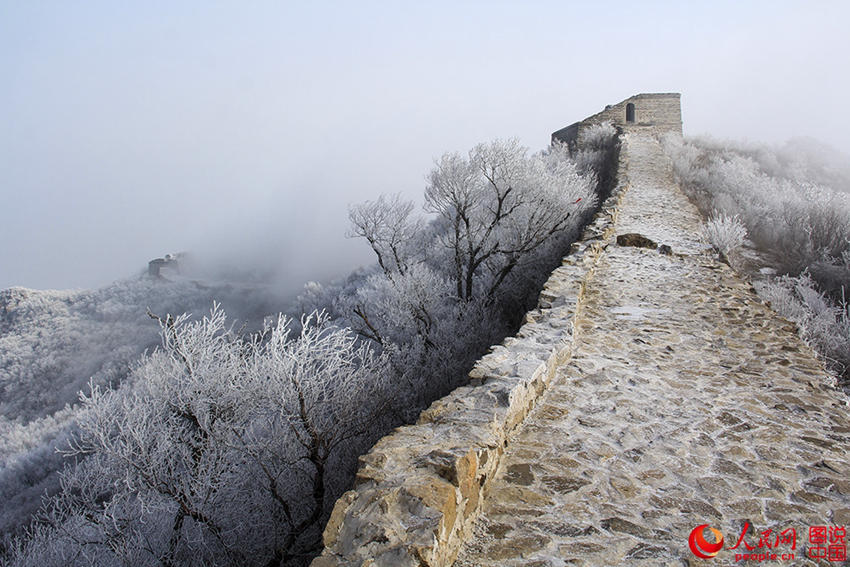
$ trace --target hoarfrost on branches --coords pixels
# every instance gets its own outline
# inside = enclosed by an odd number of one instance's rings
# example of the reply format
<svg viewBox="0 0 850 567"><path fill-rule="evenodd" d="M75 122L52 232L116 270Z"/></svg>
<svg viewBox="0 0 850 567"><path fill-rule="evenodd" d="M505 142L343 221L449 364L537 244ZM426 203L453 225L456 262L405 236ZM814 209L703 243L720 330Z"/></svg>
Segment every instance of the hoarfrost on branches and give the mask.
<svg viewBox="0 0 850 567"><path fill-rule="evenodd" d="M115 391L94 386L83 398L83 409L78 421L81 434L68 453L85 459L64 474L62 493L45 508L46 525L51 527L50 544L39 536L46 528L37 528L28 548L20 549L20 565L37 559L43 564L224 565L259 565L290 560L310 551L331 504L340 491L355 458L379 428L388 399L386 361L350 331L333 326L325 313L313 313L304 317L295 337L285 316L259 334L239 337L227 324L224 312L216 306L207 318L189 323L185 316L160 318L163 347L142 359L124 385ZM36 553L41 545L51 547L50 553Z"/></svg>
<svg viewBox="0 0 850 567"><path fill-rule="evenodd" d="M703 234L706 241L717 251L721 258L725 261L729 254L735 250L743 244L747 234L746 229L740 220L737 216L728 216L722 213L716 213L713 217L708 220L703 227Z"/></svg>
<svg viewBox="0 0 850 567"><path fill-rule="evenodd" d="M683 188L706 216L714 210L715 221L709 221L709 237L721 253L731 245L742 242L742 231L732 219L736 218L746 231L748 241L743 244L753 248L757 259L741 263L742 269L764 269L779 276L771 281L759 282L758 291L780 313L797 323L803 336L827 361L846 387L850 378L850 326L847 322L847 292L850 287L850 170L846 157L808 140L793 140L781 148L701 139L684 140L676 135L664 139L665 148L673 160L674 170Z"/></svg>

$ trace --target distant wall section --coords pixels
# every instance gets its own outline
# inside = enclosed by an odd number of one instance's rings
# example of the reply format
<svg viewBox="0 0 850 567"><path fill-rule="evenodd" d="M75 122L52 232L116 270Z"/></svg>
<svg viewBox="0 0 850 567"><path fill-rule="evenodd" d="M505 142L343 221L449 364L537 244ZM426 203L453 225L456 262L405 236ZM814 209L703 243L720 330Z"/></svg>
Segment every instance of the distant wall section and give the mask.
<svg viewBox="0 0 850 567"><path fill-rule="evenodd" d="M551 137L553 142L558 141L566 143L573 147L584 129L590 126L606 122L610 122L622 132L637 129L644 131L649 130L659 134L673 131L682 134L681 95L678 93L645 93L632 96L617 104L608 106L602 111L590 117L554 132Z"/></svg>

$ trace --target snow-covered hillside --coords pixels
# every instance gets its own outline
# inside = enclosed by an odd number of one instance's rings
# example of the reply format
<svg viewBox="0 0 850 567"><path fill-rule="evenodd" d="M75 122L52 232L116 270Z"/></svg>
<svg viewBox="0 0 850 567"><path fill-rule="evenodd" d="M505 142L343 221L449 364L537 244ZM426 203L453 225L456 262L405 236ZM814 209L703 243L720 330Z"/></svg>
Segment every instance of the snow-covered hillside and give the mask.
<svg viewBox="0 0 850 567"><path fill-rule="evenodd" d="M97 384L116 382L127 372L127 364L157 342L159 326L145 314L148 309L157 314L176 313L206 313L214 299L219 301L240 319L260 318L266 301L263 288L220 284L208 285L189 280L167 281L144 277L119 281L101 289L89 291L41 291L19 288L0 291L0 415L9 420L26 422L49 415L76 401L77 394L91 379Z"/></svg>
<svg viewBox="0 0 850 567"><path fill-rule="evenodd" d="M158 345L160 326L147 315L147 310L160 315L181 313L206 314L214 300L220 302L240 321L252 326L261 321L264 313L281 310L282 302L263 285L225 282L205 283L185 278L156 279L144 276L121 280L100 289L66 291L13 288L0 291L0 497L5 503L0 518L0 533L5 533L37 508L44 492L52 492L58 485L57 471L62 470L63 458L55 449L67 447L75 420L80 392L89 390L89 383L108 388L118 386L144 351Z"/></svg>

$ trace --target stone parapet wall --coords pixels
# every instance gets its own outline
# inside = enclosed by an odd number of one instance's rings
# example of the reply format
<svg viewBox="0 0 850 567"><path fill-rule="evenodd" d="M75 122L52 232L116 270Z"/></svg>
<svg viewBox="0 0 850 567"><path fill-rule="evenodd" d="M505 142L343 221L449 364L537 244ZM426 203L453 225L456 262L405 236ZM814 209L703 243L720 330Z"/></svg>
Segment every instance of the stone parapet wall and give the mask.
<svg viewBox="0 0 850 567"><path fill-rule="evenodd" d="M537 309L527 314L525 322L515 337L507 338L479 361L470 373L470 383L429 406L414 425L400 427L377 442L361 459L354 488L338 499L324 533L325 550L310 564L314 567L394 566L447 566L453 563L464 540L469 535L505 449L510 433L523 421L554 376L556 368L571 358L577 315L581 311L584 289L606 240L612 236L620 202L628 186L622 155L618 168L618 184L560 265L551 275L541 292Z"/></svg>

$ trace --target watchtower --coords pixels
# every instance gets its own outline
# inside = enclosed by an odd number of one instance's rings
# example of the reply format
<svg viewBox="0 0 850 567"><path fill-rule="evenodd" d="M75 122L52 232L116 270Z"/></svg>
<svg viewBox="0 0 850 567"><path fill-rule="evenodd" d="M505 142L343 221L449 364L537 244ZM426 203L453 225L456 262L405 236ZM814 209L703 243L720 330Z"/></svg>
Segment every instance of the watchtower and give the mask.
<svg viewBox="0 0 850 567"><path fill-rule="evenodd" d="M183 255L183 253L179 253L177 254L166 254L164 258L158 258L151 260L148 264L148 276L155 278L163 278L162 269L166 268L175 274L180 274L180 259Z"/></svg>
<svg viewBox="0 0 850 567"><path fill-rule="evenodd" d="M648 130L658 134L669 132L682 133L682 122L680 98L680 93L645 93L632 96L616 104L606 106L604 110L592 116L552 133L552 142L559 141L574 146L582 130L592 125L609 122L621 131L627 131L635 129Z"/></svg>

